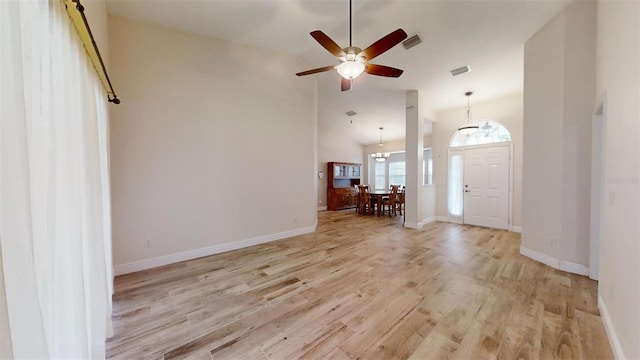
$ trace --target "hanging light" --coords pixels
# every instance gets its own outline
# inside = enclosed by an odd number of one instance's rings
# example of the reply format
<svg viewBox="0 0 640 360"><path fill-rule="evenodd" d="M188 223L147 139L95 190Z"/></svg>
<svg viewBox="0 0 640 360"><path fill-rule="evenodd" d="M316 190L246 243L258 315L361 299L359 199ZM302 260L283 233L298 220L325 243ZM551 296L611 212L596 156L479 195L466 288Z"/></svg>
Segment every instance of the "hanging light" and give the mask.
<svg viewBox="0 0 640 360"><path fill-rule="evenodd" d="M465 96L467 96L467 107L466 109L467 113L467 117L466 124L459 128L458 129L459 132L464 135L470 135L478 131L479 127L478 125L472 125L471 122L471 116L470 114L471 110L469 101L469 97L474 93L470 91L469 91L465 93Z"/></svg>
<svg viewBox="0 0 640 360"><path fill-rule="evenodd" d="M383 153L377 152L379 153L371 154L372 159L373 157L375 161L379 162L383 162L387 160L390 155L389 153ZM380 147L384 146L383 145L382 140L382 133L383 127L381 127L379 128L380 132L380 141L378 145Z"/></svg>
<svg viewBox="0 0 640 360"><path fill-rule="evenodd" d="M376 154L371 154L371 157L374 158L375 161L379 162L383 162L387 160L390 154L388 153L374 153Z"/></svg>

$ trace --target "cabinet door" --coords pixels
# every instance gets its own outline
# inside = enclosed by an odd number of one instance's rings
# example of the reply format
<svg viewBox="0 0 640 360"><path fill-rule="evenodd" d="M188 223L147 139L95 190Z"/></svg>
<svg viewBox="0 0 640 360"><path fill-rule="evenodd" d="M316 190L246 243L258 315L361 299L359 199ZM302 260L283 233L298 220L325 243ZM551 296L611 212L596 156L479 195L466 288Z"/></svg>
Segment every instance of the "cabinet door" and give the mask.
<svg viewBox="0 0 640 360"><path fill-rule="evenodd" d="M337 192L337 208L347 208L354 207L356 203L355 200L355 189L351 188L340 188L342 189L335 189L340 191Z"/></svg>
<svg viewBox="0 0 640 360"><path fill-rule="evenodd" d="M360 176L360 165L353 165L352 170L351 177L355 178L359 178Z"/></svg>

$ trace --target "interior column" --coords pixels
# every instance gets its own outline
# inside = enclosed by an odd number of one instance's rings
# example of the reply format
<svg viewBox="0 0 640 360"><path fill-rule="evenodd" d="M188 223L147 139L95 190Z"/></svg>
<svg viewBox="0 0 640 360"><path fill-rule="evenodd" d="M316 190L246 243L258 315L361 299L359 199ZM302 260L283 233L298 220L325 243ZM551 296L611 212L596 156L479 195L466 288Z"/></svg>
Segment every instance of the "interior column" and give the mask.
<svg viewBox="0 0 640 360"><path fill-rule="evenodd" d="M419 95L418 91L413 90L406 93L406 140L405 144L406 158L406 180L405 227L419 229L423 218L423 178L424 174L423 170L424 138L424 127L421 114L419 107Z"/></svg>

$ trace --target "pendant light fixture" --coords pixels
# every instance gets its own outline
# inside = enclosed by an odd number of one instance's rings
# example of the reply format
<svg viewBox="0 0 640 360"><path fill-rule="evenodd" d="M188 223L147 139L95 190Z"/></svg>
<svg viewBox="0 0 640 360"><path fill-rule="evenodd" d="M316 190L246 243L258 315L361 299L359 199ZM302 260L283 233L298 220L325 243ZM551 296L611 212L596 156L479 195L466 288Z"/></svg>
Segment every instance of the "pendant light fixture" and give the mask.
<svg viewBox="0 0 640 360"><path fill-rule="evenodd" d="M470 113L471 111L469 99L473 92L469 91L465 93L465 96L467 96L467 109L466 107L467 117L466 122L462 127L458 128L458 130L461 134L466 135L470 135L478 131L479 127L478 125L472 125L471 122L471 117Z"/></svg>
<svg viewBox="0 0 640 360"><path fill-rule="evenodd" d="M372 159L373 157L375 161L382 162L386 161L390 155L389 153L383 153L377 152L379 153L371 154ZM378 145L379 147L383 147L382 138L382 132L384 128L383 127L379 127L380 133L380 141Z"/></svg>

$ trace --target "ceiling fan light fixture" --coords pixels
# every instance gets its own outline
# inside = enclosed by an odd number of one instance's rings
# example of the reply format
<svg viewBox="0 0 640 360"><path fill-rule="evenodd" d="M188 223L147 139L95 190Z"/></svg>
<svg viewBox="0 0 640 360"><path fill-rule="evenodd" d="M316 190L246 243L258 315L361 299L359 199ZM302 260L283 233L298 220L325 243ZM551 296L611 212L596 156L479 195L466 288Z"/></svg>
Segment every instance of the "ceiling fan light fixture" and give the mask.
<svg viewBox="0 0 640 360"><path fill-rule="evenodd" d="M297 77L319 73L336 69L339 74L342 78L340 84L341 91L349 91L351 88L352 80L364 72L371 75L397 78L402 75L403 70L384 65L372 64L370 61L389 50L407 38L406 32L401 29L397 29L376 41L372 44L363 50L352 45L352 0L349 0L349 47L342 48L323 32L319 30L312 31L310 35L323 47L338 59L341 63L335 66L327 66L296 73Z"/></svg>
<svg viewBox="0 0 640 360"><path fill-rule="evenodd" d="M360 62L347 60L338 65L337 72L344 78L349 80L353 79L357 77L364 72L365 68L364 64Z"/></svg>

